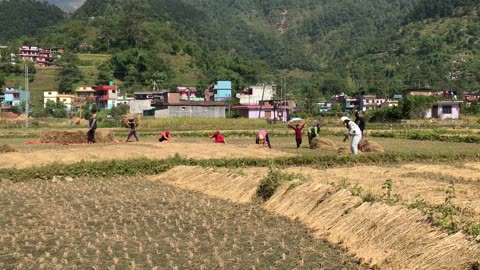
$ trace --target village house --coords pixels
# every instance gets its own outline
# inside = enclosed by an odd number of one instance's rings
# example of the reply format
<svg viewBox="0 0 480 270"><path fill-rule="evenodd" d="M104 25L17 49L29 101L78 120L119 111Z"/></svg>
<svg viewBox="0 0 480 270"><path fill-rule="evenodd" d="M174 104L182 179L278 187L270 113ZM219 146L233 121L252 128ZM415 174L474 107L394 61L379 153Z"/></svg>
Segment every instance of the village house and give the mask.
<svg viewBox="0 0 480 270"><path fill-rule="evenodd" d="M24 91L22 86L18 87L6 87L4 92L4 96L1 108L2 110L6 110L11 108L13 106L17 106L21 104L21 102L27 100L27 95L28 95L27 91Z"/></svg>
<svg viewBox="0 0 480 270"><path fill-rule="evenodd" d="M103 109L111 109L115 107L116 107L117 103L116 101L119 93L118 87L112 82L110 82L109 85L104 85L96 86L95 89L95 94L97 98L96 101L97 108L100 110Z"/></svg>
<svg viewBox="0 0 480 270"><path fill-rule="evenodd" d="M29 61L34 62L36 67L45 67L54 66L56 61L64 54L64 50L60 48L43 49L36 46L28 46L26 45L19 48L18 59L21 61Z"/></svg>
<svg viewBox="0 0 480 270"><path fill-rule="evenodd" d="M204 91L204 100L207 101L220 101L224 102L230 100L232 96L232 85L231 81L217 81L213 86L208 89Z"/></svg>
<svg viewBox="0 0 480 270"><path fill-rule="evenodd" d="M460 115L460 106L464 101L457 101L456 93L452 91L442 90L438 90L426 88L421 89L407 89L403 91L403 96L412 95L435 96L439 97L439 101L435 102L430 108L426 110L425 114L425 118L434 118L443 120L446 119L458 119Z"/></svg>
<svg viewBox="0 0 480 270"><path fill-rule="evenodd" d="M250 105L241 105L233 106L232 109L238 110L241 117L252 119L266 119L269 121L273 121L286 122L289 120L289 116L290 106L284 105L278 105L278 103L273 104L275 105L270 104Z"/></svg>
<svg viewBox="0 0 480 270"><path fill-rule="evenodd" d="M263 101L268 101L273 100L276 95L276 86L272 84L258 84L246 88L236 95L239 100L239 104L244 105L259 105Z"/></svg>

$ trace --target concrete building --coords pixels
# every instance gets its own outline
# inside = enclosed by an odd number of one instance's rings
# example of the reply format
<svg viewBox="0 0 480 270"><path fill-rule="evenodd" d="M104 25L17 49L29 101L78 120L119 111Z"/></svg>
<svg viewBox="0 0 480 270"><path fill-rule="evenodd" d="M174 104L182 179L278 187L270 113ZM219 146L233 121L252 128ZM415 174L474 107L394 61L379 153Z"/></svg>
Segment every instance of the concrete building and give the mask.
<svg viewBox="0 0 480 270"><path fill-rule="evenodd" d="M204 96L205 94L205 101L217 101L224 102L230 100L232 96L232 86L231 81L217 81L217 83L213 85L210 89L206 90L205 91Z"/></svg>
<svg viewBox="0 0 480 270"><path fill-rule="evenodd" d="M453 101L443 100L445 101L440 101L436 102L433 106L426 111L425 116L427 118L434 118L443 120L448 119L458 119L460 114L460 105L463 101Z"/></svg>
<svg viewBox="0 0 480 270"><path fill-rule="evenodd" d="M20 86L21 87L6 87L4 92L4 96L2 104L1 109L9 109L13 106L17 106L21 104L21 102L26 100L27 98L27 92L23 90L24 89Z"/></svg>
<svg viewBox="0 0 480 270"><path fill-rule="evenodd" d="M95 87L96 94L97 100L96 98L97 107L99 110L104 109L111 109L117 105L118 89L118 87L111 82L109 85L103 85Z"/></svg>
<svg viewBox="0 0 480 270"><path fill-rule="evenodd" d="M58 91L44 91L44 108L45 108L48 101L58 102L57 101Z"/></svg>
<svg viewBox="0 0 480 270"><path fill-rule="evenodd" d="M180 117L197 118L225 118L227 105L223 102L218 102L206 101L202 102L188 101L183 101L179 103L165 104L167 105L156 109L154 114L155 118L176 118Z"/></svg>
<svg viewBox="0 0 480 270"><path fill-rule="evenodd" d="M241 93L237 94L236 97L238 98L241 105L259 105L263 101L268 101L273 100L276 94L276 86L271 84L257 84L259 85L254 85L247 88L243 89Z"/></svg>
<svg viewBox="0 0 480 270"><path fill-rule="evenodd" d="M275 106L268 104L263 105L243 105L233 106L232 109L238 110L241 117L252 119L264 119L276 121L287 122L289 118L289 106Z"/></svg>

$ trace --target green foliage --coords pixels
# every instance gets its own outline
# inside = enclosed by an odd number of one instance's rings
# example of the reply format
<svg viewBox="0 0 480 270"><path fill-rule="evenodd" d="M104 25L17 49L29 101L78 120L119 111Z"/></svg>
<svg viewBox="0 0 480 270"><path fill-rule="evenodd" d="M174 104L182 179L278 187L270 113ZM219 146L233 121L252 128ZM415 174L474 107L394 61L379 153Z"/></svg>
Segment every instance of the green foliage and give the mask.
<svg viewBox="0 0 480 270"><path fill-rule="evenodd" d="M57 63L60 68L57 80L59 82L58 89L59 93L66 93L68 94L73 92L74 85L79 82L83 80L83 75L81 71L78 67L79 58L74 54L66 53Z"/></svg>
<svg viewBox="0 0 480 270"><path fill-rule="evenodd" d="M285 182L293 180L293 175L281 172L281 171L273 162L269 167L268 175L264 178L262 178L256 192L257 196L265 201L269 199L275 192L280 185Z"/></svg>
<svg viewBox="0 0 480 270"><path fill-rule="evenodd" d="M432 107L432 106L437 99L435 96L427 96L417 95L419 96L411 95L407 95L402 101L400 105L402 113L403 118L414 119L423 118L427 109Z"/></svg>
<svg viewBox="0 0 480 270"><path fill-rule="evenodd" d="M402 119L402 112L400 107L396 106L391 106L393 107L388 107L376 109L369 112L368 118L370 122L394 122Z"/></svg>
<svg viewBox="0 0 480 270"><path fill-rule="evenodd" d="M400 196L398 194L394 193L392 193L393 191L393 180L391 179L387 179L382 187L382 189L384 189L383 199L389 204L393 204L399 201L400 200Z"/></svg>
<svg viewBox="0 0 480 270"><path fill-rule="evenodd" d="M2 26L0 29L0 43L4 43L20 37L24 35L29 36L39 32L39 30L45 27L51 26L64 20L64 12L57 7L44 2L31 0L11 0L9 1L0 1L0 25Z"/></svg>

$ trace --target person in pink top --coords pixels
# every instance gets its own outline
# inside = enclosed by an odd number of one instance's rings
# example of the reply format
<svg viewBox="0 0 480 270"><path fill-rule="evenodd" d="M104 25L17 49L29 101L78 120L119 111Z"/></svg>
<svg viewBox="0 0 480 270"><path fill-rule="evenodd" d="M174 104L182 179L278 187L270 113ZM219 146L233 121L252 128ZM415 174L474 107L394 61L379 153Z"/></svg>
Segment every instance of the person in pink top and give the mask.
<svg viewBox="0 0 480 270"><path fill-rule="evenodd" d="M161 142L166 141L164 140L170 141L171 139L169 130L168 129L166 130L160 135L159 140Z"/></svg>
<svg viewBox="0 0 480 270"><path fill-rule="evenodd" d="M219 130L217 130L211 137L210 135L210 139L215 138L214 143L226 143L226 142L223 136L221 135Z"/></svg>
<svg viewBox="0 0 480 270"><path fill-rule="evenodd" d="M262 144L264 147L267 146L270 148L271 148L271 144L269 138L268 132L265 130L259 130L256 137L256 144Z"/></svg>

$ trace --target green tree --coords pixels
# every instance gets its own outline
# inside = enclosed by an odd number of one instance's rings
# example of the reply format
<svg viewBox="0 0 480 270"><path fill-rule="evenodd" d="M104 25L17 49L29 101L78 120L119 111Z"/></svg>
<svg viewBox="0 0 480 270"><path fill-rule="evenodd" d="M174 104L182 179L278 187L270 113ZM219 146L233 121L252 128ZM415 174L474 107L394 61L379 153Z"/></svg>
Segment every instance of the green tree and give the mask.
<svg viewBox="0 0 480 270"><path fill-rule="evenodd" d="M58 83L58 89L60 93L72 93L75 84L83 80L83 75L81 71L78 67L79 59L75 54L67 53L58 61L58 65L60 68L57 79Z"/></svg>

